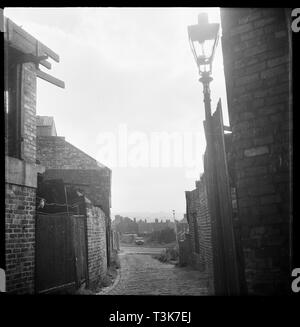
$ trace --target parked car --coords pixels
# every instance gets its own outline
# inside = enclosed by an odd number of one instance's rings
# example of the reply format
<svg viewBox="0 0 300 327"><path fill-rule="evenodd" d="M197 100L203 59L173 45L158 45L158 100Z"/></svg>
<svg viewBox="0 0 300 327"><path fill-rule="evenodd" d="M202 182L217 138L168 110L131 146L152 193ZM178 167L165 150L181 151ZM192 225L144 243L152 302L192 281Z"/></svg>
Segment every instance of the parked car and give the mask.
<svg viewBox="0 0 300 327"><path fill-rule="evenodd" d="M136 238L135 243L137 245L143 245L144 243L144 239L142 238Z"/></svg>

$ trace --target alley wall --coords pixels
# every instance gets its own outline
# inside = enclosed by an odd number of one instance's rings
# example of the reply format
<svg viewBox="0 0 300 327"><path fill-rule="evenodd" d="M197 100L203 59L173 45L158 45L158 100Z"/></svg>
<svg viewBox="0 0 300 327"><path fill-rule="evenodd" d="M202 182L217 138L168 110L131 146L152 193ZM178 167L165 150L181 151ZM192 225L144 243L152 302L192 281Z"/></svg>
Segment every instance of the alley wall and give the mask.
<svg viewBox="0 0 300 327"><path fill-rule="evenodd" d="M232 149L235 162L236 185L243 252L245 261L245 275L249 294L263 294L284 293L289 291L290 252L291 196L291 149L292 145L291 88L291 53L290 30L287 11L283 8L232 8L221 8L221 16L223 36L222 41L230 124L232 128Z"/></svg>

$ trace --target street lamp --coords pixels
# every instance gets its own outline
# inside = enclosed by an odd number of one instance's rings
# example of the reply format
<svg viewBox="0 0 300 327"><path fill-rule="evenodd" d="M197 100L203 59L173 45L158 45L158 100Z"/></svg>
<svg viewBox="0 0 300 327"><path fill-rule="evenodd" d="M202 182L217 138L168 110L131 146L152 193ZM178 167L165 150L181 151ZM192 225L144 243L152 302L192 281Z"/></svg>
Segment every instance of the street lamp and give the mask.
<svg viewBox="0 0 300 327"><path fill-rule="evenodd" d="M219 256L219 235L218 228L214 227L217 223L217 215L219 211L219 196L215 187L217 180L217 169L215 160L214 137L212 127L210 87L209 85L212 80L212 64L219 37L219 23L214 23L212 24L208 22L208 16L205 12L198 15L198 24L190 26L188 26L188 34L190 46L198 68L200 77L199 81L203 83L203 88L205 111L205 129L206 141L207 167L206 174L207 174L209 198L209 205L211 212L211 216L214 259L214 281L216 294L223 294L219 290L222 278L219 282L219 272L222 271L223 265L223 258Z"/></svg>
<svg viewBox="0 0 300 327"><path fill-rule="evenodd" d="M198 24L194 25L188 26L189 41L191 48L193 54L200 73L204 73L206 72L210 74L212 71L212 63L219 38L219 23L209 23L207 13L200 13L198 16Z"/></svg>
<svg viewBox="0 0 300 327"><path fill-rule="evenodd" d="M199 81L203 83L203 88L205 108L206 120L206 124L210 125L211 109L210 89L209 84L212 80L211 74L212 72L212 64L216 48L218 43L219 37L219 31L220 27L218 23L209 23L207 13L200 13L198 16L198 24L194 25L188 26L188 34L190 46L199 71L200 77ZM211 132L209 126L207 126L209 130L206 131L209 133Z"/></svg>

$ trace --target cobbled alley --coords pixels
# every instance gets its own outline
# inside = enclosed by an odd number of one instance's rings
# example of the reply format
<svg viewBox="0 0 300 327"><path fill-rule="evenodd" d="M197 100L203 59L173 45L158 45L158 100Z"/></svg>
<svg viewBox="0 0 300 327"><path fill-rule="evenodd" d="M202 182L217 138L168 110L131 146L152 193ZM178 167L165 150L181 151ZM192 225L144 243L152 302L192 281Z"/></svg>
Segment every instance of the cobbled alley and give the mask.
<svg viewBox="0 0 300 327"><path fill-rule="evenodd" d="M163 249L161 248L123 247L119 254L121 266L119 273L120 275L118 280L110 291L105 294L110 295L196 295L208 295L207 281L205 277L200 275L199 271L184 267L178 267L173 264L169 264L163 263L153 257L154 254L160 253Z"/></svg>

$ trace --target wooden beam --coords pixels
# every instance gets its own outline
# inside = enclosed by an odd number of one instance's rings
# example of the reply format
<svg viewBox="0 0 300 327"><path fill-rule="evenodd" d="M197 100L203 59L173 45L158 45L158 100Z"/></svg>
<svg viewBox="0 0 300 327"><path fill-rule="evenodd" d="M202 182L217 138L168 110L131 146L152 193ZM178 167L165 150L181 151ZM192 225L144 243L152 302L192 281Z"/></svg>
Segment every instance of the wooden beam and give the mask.
<svg viewBox="0 0 300 327"><path fill-rule="evenodd" d="M41 78L42 79L59 87L64 88L65 88L65 83L62 81L42 71L38 69L36 71L37 77Z"/></svg>
<svg viewBox="0 0 300 327"><path fill-rule="evenodd" d="M40 42L27 32L8 18L5 18L6 22L6 28L5 39L10 42L11 46L12 46L26 53L33 53L40 52L36 54L39 56L42 55L47 55L55 61L59 63L59 55L42 43Z"/></svg>
<svg viewBox="0 0 300 327"><path fill-rule="evenodd" d="M47 54L45 60L40 60L39 64L40 64L47 68L47 69L51 69L52 66L50 62L46 61L48 59L48 55ZM43 56L44 54L44 52L43 54L40 48L40 44L37 40L36 45L36 54L39 58L39 56ZM38 66L35 68L39 68Z"/></svg>
<svg viewBox="0 0 300 327"><path fill-rule="evenodd" d="M40 64L50 70L52 67L51 63L45 60L41 60L43 61L40 61Z"/></svg>
<svg viewBox="0 0 300 327"><path fill-rule="evenodd" d="M58 62L60 61L59 56L58 54L57 54L49 48L42 43L38 41L37 42L39 43L39 47L41 50L41 52L46 54L55 61Z"/></svg>
<svg viewBox="0 0 300 327"><path fill-rule="evenodd" d="M41 55L46 54L54 60L54 61L59 62L59 55L57 54L49 48L39 41L37 40L36 46L38 55Z"/></svg>
<svg viewBox="0 0 300 327"><path fill-rule="evenodd" d="M22 63L32 62L36 64L37 64L41 63L39 62L48 58L48 56L44 56L38 57L33 54L27 53L26 54L22 54L17 60L17 62Z"/></svg>

